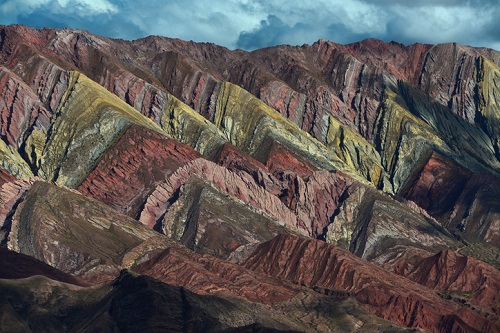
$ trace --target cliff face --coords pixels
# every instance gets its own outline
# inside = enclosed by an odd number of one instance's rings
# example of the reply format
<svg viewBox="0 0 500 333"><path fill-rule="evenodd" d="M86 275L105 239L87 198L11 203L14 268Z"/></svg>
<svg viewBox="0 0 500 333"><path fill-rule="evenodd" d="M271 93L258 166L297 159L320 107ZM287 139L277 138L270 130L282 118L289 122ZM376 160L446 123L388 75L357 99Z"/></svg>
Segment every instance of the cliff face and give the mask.
<svg viewBox="0 0 500 333"><path fill-rule="evenodd" d="M114 145L100 157L99 163L78 187L78 191L85 195L98 200L129 216L136 217L147 196L163 181L178 168L188 162L201 156L190 147L150 129L135 124L130 126Z"/></svg>
<svg viewBox="0 0 500 333"><path fill-rule="evenodd" d="M255 252L242 262L243 266L260 273L286 280L298 285L304 285L311 288L317 287L340 292L346 292L352 295L372 312L383 318L397 322L401 324L420 328L431 331L437 331L452 328L443 326L444 322L443 318L453 315L457 311L463 314L464 328L471 327L479 331L498 329L469 309L464 307L459 310L460 306L448 304L435 293L414 282L390 274L381 268L355 257L351 253L320 241L303 239L291 236L278 236L271 241L260 245ZM422 284L432 285L431 279L416 279Z"/></svg>
<svg viewBox="0 0 500 333"><path fill-rule="evenodd" d="M495 290L499 282L498 270L488 265L473 258L461 255L452 251L446 250L440 252L417 263L414 268L408 271L400 271L401 274L420 284L445 293L447 298L452 296L460 298L466 302L477 306L481 306L489 309L492 313L499 314L497 305L499 297L498 293L491 293L490 291ZM495 286L491 289L488 287L491 285Z"/></svg>
<svg viewBox="0 0 500 333"><path fill-rule="evenodd" d="M473 173L442 156L434 153L428 160L409 190L404 196L413 201L433 215L440 218L449 229L462 236L485 240L496 245L500 241L499 230L499 224L497 216L498 204L494 197L498 196L499 183L498 178L486 173Z"/></svg>
<svg viewBox="0 0 500 333"><path fill-rule="evenodd" d="M498 306L500 145L498 137L500 58L498 51L452 44L407 46L370 39L345 46L321 40L301 47L281 46L248 52L160 37L150 37L130 42L95 36L85 31L41 29L12 26L0 27L0 152L0 246L7 249L1 267L12 267L14 255L20 264L5 279L45 275L34 284L65 300L61 308L47 309L48 300L27 301L29 281L8 281L0 288L20 302L15 306L2 298L2 321L20 329L41 325L36 313L49 312L53 326L94 329L151 329L155 326L183 331L198 329L210 331L398 331L413 327L435 332L500 331ZM134 304L145 295L150 302L133 315L119 308ZM56 314L74 305L75 299L86 299L76 312L62 319ZM177 306L169 313L160 299L168 299ZM91 323L85 311L99 320ZM135 288L129 299L122 294ZM167 315L171 321L155 319Z"/></svg>

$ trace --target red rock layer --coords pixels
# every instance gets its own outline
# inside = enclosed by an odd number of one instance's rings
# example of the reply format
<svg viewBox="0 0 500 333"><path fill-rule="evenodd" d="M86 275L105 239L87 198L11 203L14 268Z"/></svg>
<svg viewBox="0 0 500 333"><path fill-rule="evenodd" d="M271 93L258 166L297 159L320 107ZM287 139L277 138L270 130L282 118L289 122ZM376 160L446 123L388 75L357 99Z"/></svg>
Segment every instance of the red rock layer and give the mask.
<svg viewBox="0 0 500 333"><path fill-rule="evenodd" d="M122 213L134 217L138 214L147 197L154 189L159 184L181 166L194 159L201 156L190 147L157 132L138 125L132 125L112 148L107 151L97 166L78 188L81 193L105 203Z"/></svg>
<svg viewBox="0 0 500 333"><path fill-rule="evenodd" d="M186 182L191 175L195 175L199 178L212 184L220 190L262 211L277 220L281 221L292 228L296 228L300 225L296 215L275 196L269 193L262 187L248 174L238 174L205 159L201 158L192 161L179 169L171 175L151 193L146 202L140 216L140 222L152 228L163 214L164 215L180 186L186 183Z"/></svg>
<svg viewBox="0 0 500 333"><path fill-rule="evenodd" d="M131 266L138 260L152 252L157 253L171 244L168 238L145 227L133 219L121 214L104 204L85 197L76 191L36 180L16 207L8 232L7 248L40 260L53 267L82 279L93 285L104 283L114 279L122 268Z"/></svg>
<svg viewBox="0 0 500 333"><path fill-rule="evenodd" d="M490 58L491 52L485 49L477 49L453 43L434 45L427 53L421 70L421 74L419 78L418 87L424 92L429 95L440 103L449 107L453 112L469 122L473 124L476 120L476 81L478 59L481 55ZM437 77L446 77L451 78L448 80L438 80Z"/></svg>
<svg viewBox="0 0 500 333"><path fill-rule="evenodd" d="M496 314L500 314L500 310L498 305L500 302L500 296L497 291L500 290L500 271L483 262L473 258L461 255L453 251L445 250L423 260L418 264L414 270L405 276L418 283L430 288L437 290L457 293L469 303L489 308Z"/></svg>
<svg viewBox="0 0 500 333"><path fill-rule="evenodd" d="M104 77L100 79L99 83L146 116L159 124L163 110L166 99L166 93L154 85L125 70L120 70L116 74L107 69Z"/></svg>
<svg viewBox="0 0 500 333"><path fill-rule="evenodd" d="M225 143L221 149L216 159L217 164L223 166L229 170L241 174L242 171L252 176L255 181L269 192L275 195L279 195L281 193L283 185L273 175L269 173L267 166L256 160L250 156L243 153L236 147L229 143Z"/></svg>
<svg viewBox="0 0 500 333"><path fill-rule="evenodd" d="M36 122L50 123L51 115L44 107L34 92L16 75L4 67L0 65L0 85L3 89L2 96L0 99L0 137L5 143L19 149L26 138L26 134Z"/></svg>
<svg viewBox="0 0 500 333"><path fill-rule="evenodd" d="M22 197L30 188L34 182L31 180L19 180L9 175L6 175L5 171L0 169L0 180L9 180L0 185L0 242L2 242L5 235L4 232L7 232L10 227L8 219L14 212L13 210L18 202Z"/></svg>
<svg viewBox="0 0 500 333"><path fill-rule="evenodd" d="M403 193L404 197L415 202L444 224L455 233L496 244L500 244L500 204L496 198L500 197L500 179L489 174L473 173L463 168L452 161L434 152L407 191Z"/></svg>
<svg viewBox="0 0 500 333"><path fill-rule="evenodd" d="M324 229L331 221L332 217L344 198L347 188L354 183L349 177L339 172L316 171L308 164L300 160L284 147L278 143L274 143L269 156L265 165L242 153L230 144L226 144L223 148L218 159L218 163L233 171L238 172L244 171L252 176L256 182L268 192L278 196L282 202L298 216L300 223L300 228L307 230L314 238L322 235ZM267 171L271 170L272 174Z"/></svg>
<svg viewBox="0 0 500 333"><path fill-rule="evenodd" d="M309 176L315 171L315 168L305 161L291 152L291 151L279 143L277 142L273 142L267 157L266 161L266 165L270 172L277 176L292 172L296 174L300 177L304 177Z"/></svg>
<svg viewBox="0 0 500 333"><path fill-rule="evenodd" d="M301 222L300 228L307 230L314 238L323 234L325 228L331 221L332 217L339 206L348 187L354 182L348 177L339 172L316 171L308 164L300 160L288 150L278 143L273 143L266 165L265 165L242 153L230 144L226 144L223 148L218 159L218 163L233 171L238 172L244 171L252 176L256 182L268 192L278 196L282 202L296 214ZM267 171L271 170L272 174Z"/></svg>
<svg viewBox="0 0 500 333"><path fill-rule="evenodd" d="M381 317L407 326L420 328L434 332L446 331L453 332L497 331L500 327L473 311L442 299L434 292L418 284L398 276L365 261L342 249L320 241L300 238L289 235L281 235L268 242L261 244L252 255L242 262L243 266L256 272L279 278L311 288L316 287L348 292L353 295L371 312ZM456 315L461 319L452 323L446 323L448 319Z"/></svg>
<svg viewBox="0 0 500 333"><path fill-rule="evenodd" d="M56 112L61 102L64 93L68 87L70 73L47 59L37 55L37 59L32 61L33 64L31 70L30 77L25 77L25 82L30 83L32 88L38 95L41 101L47 109L53 114ZM51 118L47 118L47 123L39 121L40 125L48 130ZM71 69L69 66L68 70Z"/></svg>
<svg viewBox="0 0 500 333"><path fill-rule="evenodd" d="M35 54L44 55L35 62L43 62L43 57L67 70L76 68L118 95L145 114L161 111L161 90L165 89L211 120L220 82L225 80L240 85L288 117L302 128L324 142L324 116L330 114L371 140L379 102L384 86L384 76L389 75L396 79L407 80L470 122L474 122L475 65L478 57L483 56L498 64L498 58L492 50L472 48L450 43L435 46L418 44L408 46L371 39L345 46L321 40L309 46L296 47L284 46L259 50L249 53L240 50L231 51L213 44L202 44L158 37L150 37L130 42L97 37L82 31L35 29L19 26L2 28L4 39L2 58L12 69L19 60L25 61ZM24 79L29 69L16 68ZM38 72L38 64L30 67ZM29 79L38 76L29 74Z"/></svg>
<svg viewBox="0 0 500 333"><path fill-rule="evenodd" d="M136 272L150 276L168 284L184 287L198 294L229 294L243 297L253 302L268 304L284 301L289 299L299 292L299 288L276 279L264 276L235 264L207 255L201 255L182 249L173 247L164 251L156 257L132 268Z"/></svg>
<svg viewBox="0 0 500 333"><path fill-rule="evenodd" d="M419 43L407 46L394 42L387 43L376 39L365 39L365 40L347 45L345 45L344 49L359 60L370 65L383 69L397 78L403 79L417 85L420 72L426 54L433 45Z"/></svg>
<svg viewBox="0 0 500 333"><path fill-rule="evenodd" d="M6 183L13 182L17 179L16 178L5 171L6 170L0 169L0 187L4 184Z"/></svg>
<svg viewBox="0 0 500 333"><path fill-rule="evenodd" d="M315 171L306 163L301 161L279 144L274 144L266 166L248 156L243 154L230 144L226 144L222 150L218 159L219 163L236 172L243 171L253 176L254 180L268 192L279 197L282 202L296 214L301 222L299 227L307 231L314 237L323 237L326 228L331 222L334 215L342 203L348 196L347 189L355 182L347 176L339 172ZM273 170L273 174L267 173L268 167Z"/></svg>
<svg viewBox="0 0 500 333"><path fill-rule="evenodd" d="M472 174L466 169L459 166L448 159L434 152L431 156L410 188L404 195L406 198L410 199L429 212L430 214L440 216L451 209L464 188L465 184Z"/></svg>
<svg viewBox="0 0 500 333"><path fill-rule="evenodd" d="M15 63L35 58L33 71L16 67L16 73L28 82L40 82L40 74L48 59L66 70L77 68L158 123L167 90L212 121L220 82L229 81L242 86L323 142L326 138L328 115L332 115L342 123L358 132L368 140L372 139L380 101L383 93L385 76L407 80L470 122L474 122L475 108L474 101L476 82L476 61L481 55L497 63L499 58L490 50L472 48L449 43L435 46L417 44L406 47L396 43L387 43L372 39L344 46L320 40L310 46L297 47L283 46L250 52L233 51L211 44L201 44L157 37L149 37L129 43L95 36L85 32L65 30L36 30L23 27L4 27L4 59L12 69ZM33 83L33 90L38 91L37 83ZM447 78L437 81L435 77ZM58 104L52 100L50 104Z"/></svg>
<svg viewBox="0 0 500 333"><path fill-rule="evenodd" d="M185 184L190 175L195 175L201 179L211 183L222 191L258 209L289 227L315 237L322 235L326 226L331 222L334 214L344 198L347 189L354 182L340 172L318 171L305 180L297 176L285 178L284 186L279 198L267 191L268 186L263 186L247 173L236 173L201 158L191 162L180 168L154 190L148 198L140 215L140 221L152 228L164 213L175 198L178 188ZM270 181L275 181L268 175L262 173L262 177Z"/></svg>
<svg viewBox="0 0 500 333"><path fill-rule="evenodd" d="M260 69L242 72L237 66L231 68L228 80L241 85L297 124L301 128L324 143L326 139L325 134L328 126L327 115L333 115L343 124L369 137L372 131L376 116L376 110L382 88L382 71L376 68L368 68L353 57L339 50L334 43L319 42L307 47L296 48L287 46L258 50L251 53L252 65ZM250 86L245 82L250 82L255 86ZM283 96L284 100L276 96Z"/></svg>
<svg viewBox="0 0 500 333"><path fill-rule="evenodd" d="M348 196L348 189L355 182L341 172L321 170L315 172L305 180L296 176L290 178L289 185L280 199L290 207L304 224L302 228L309 231L309 233L313 238L324 237L325 228L330 224L342 203Z"/></svg>

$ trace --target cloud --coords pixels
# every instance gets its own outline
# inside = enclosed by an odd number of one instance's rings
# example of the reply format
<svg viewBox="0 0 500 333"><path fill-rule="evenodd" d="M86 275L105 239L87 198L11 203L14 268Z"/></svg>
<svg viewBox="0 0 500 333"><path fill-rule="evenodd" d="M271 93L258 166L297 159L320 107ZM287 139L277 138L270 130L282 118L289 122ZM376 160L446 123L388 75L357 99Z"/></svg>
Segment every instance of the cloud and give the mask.
<svg viewBox="0 0 500 333"><path fill-rule="evenodd" d="M269 15L266 20L261 21L258 27L248 32L244 31L240 33L236 45L239 48L250 50L265 47L271 45L285 44L285 40L289 39L293 36L300 35L303 39L303 35L310 32L310 26L303 23L298 23L291 27L284 23L281 19L274 15Z"/></svg>
<svg viewBox="0 0 500 333"><path fill-rule="evenodd" d="M349 2L337 1L316 1L314 7L297 1L297 6L291 6L283 0L277 7L276 1L271 5L261 4L265 12L277 13L269 15L250 30L245 30L240 33L235 46L249 50L270 45L285 44L299 45L306 43L312 43L322 38L341 43L347 43L370 37L381 37L385 29L385 22L380 18L384 15L371 5L354 1Z"/></svg>
<svg viewBox="0 0 500 333"><path fill-rule="evenodd" d="M122 14L119 5L114 3L109 0L8 0L0 5L0 22L3 24L23 24L38 28L46 27L57 28L64 28L85 29L97 34L119 38L138 38L148 34L146 31L141 31L138 27L128 24L121 18Z"/></svg>
<svg viewBox="0 0 500 333"><path fill-rule="evenodd" d="M391 6L396 5L404 7L411 7L413 8L418 7L431 6L438 7L436 6L453 7L479 7L489 5L493 5L498 4L497 0L416 0L360 0L366 3L384 6Z"/></svg>
<svg viewBox="0 0 500 333"><path fill-rule="evenodd" d="M22 15L28 15L34 12L42 12L40 11L50 12L54 14L74 14L78 16L85 17L103 14L108 14L117 13L118 10L116 5L107 0L7 0L0 5L0 12L2 15L9 15L13 16Z"/></svg>
<svg viewBox="0 0 500 333"><path fill-rule="evenodd" d="M358 32L342 23L336 23L328 25L328 21L323 25L314 25L310 23L299 22L292 26L287 25L279 18L273 15L269 15L266 20L260 22L259 26L250 31L245 31L241 32L236 43L236 47L248 50L252 50L272 45L289 44L311 43L320 39L327 39L335 41L339 43L349 43L372 37L381 37L380 35L367 32Z"/></svg>
<svg viewBox="0 0 500 333"><path fill-rule="evenodd" d="M497 7L490 13L491 19L487 21L477 33L481 37L475 36L480 43L477 43L476 46L483 46L487 45L490 47L500 51L500 20L498 19L500 16L500 6Z"/></svg>
<svg viewBox="0 0 500 333"><path fill-rule="evenodd" d="M58 28L65 28L82 29L89 30L93 33L98 35L109 36L116 38L129 39L133 39L140 38L148 34L144 31L140 30L139 28L124 21L117 16L110 16L106 14L97 14L91 17L81 17L69 14L65 14L53 15L49 12L39 11L41 12L34 12L28 15L20 15L17 20L17 23L31 26L39 28L45 27Z"/></svg>
<svg viewBox="0 0 500 333"><path fill-rule="evenodd" d="M452 41L477 46L485 46L499 49L500 41L499 5L497 0L349 0L319 0L312 2L293 0L224 0L146 0L139 2L132 0L6 0L0 4L0 24L20 23L36 27L65 27L85 29L97 34L124 39L134 39L152 34L189 40L211 42L231 48L251 49L281 44L299 45L313 42L321 38L341 43L348 43L371 37L379 38L388 41L393 40L407 44L416 42L437 43Z"/></svg>
<svg viewBox="0 0 500 333"><path fill-rule="evenodd" d="M486 46L495 47L495 42L500 42L500 33L494 31L496 26L498 27L497 21L498 16L488 7L477 7L477 8L458 6L454 7L430 6L423 6L418 8L395 8L386 9L391 11L390 19L387 23L387 36L404 43L412 43L419 42L435 44L435 43L456 42L469 45L478 46Z"/></svg>

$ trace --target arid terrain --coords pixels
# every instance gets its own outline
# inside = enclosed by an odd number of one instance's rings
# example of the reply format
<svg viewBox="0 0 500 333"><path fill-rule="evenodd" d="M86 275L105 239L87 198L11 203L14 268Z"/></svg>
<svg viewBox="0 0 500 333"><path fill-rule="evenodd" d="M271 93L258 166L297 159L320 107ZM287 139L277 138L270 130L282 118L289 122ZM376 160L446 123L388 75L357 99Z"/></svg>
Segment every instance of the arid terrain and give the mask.
<svg viewBox="0 0 500 333"><path fill-rule="evenodd" d="M387 43L371 38L347 46L321 40L311 45L270 47L250 52L156 36L130 41L103 38L81 30L34 29L16 25L0 27L0 286L0 332L500 332L500 52L453 43L436 45Z"/></svg>

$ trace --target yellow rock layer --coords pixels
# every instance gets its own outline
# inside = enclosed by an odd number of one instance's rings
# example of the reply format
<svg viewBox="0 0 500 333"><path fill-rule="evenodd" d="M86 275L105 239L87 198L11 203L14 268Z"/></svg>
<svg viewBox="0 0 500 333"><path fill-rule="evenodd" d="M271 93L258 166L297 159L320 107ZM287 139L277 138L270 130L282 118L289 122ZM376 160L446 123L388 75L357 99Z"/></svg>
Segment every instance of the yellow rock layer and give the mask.
<svg viewBox="0 0 500 333"><path fill-rule="evenodd" d="M41 131L34 129L29 136L26 141L25 150L25 155L28 159L29 163L34 166L38 169L40 168L40 161L44 150L45 144L47 138L46 134Z"/></svg>
<svg viewBox="0 0 500 333"><path fill-rule="evenodd" d="M136 123L162 133L165 133L160 127L101 86L80 73L72 71L68 88L63 97L56 115L48 134L48 140L41 157L39 175L49 181L53 181L58 184L70 187L76 187L83 180L96 164L101 155L114 143L131 124ZM40 150L39 146L35 149Z"/></svg>
<svg viewBox="0 0 500 333"><path fill-rule="evenodd" d="M371 183L350 166L333 154L331 150L260 100L237 85L227 82L222 85L218 96L214 123L224 134L231 143L250 155L258 158L261 151L269 142L276 141L287 147L313 165L329 170L339 170L359 181L365 183Z"/></svg>
<svg viewBox="0 0 500 333"><path fill-rule="evenodd" d="M0 167L8 172L12 175L18 178L23 179L27 179L34 176L29 166L22 158L19 154L13 147L9 146L2 140L0 140Z"/></svg>
<svg viewBox="0 0 500 333"><path fill-rule="evenodd" d="M492 141L496 146L496 151L500 153L500 69L497 65L485 58L481 56L479 66L479 80L478 84L479 90L479 105L478 110L486 120L487 119L490 129L490 135L493 135Z"/></svg>
<svg viewBox="0 0 500 333"><path fill-rule="evenodd" d="M167 134L181 142L189 145L206 157L211 157L219 147L223 145L226 141L225 137L221 131L209 121L191 108L173 96L168 95L163 114L160 121L160 125Z"/></svg>
<svg viewBox="0 0 500 333"><path fill-rule="evenodd" d="M427 123L413 115L407 108L404 102L394 91L387 89L380 110L377 121L379 125L375 134L380 145L381 157L381 161L384 168L390 174L392 184L396 193L403 186L414 171L415 166L421 159L426 157L430 149L436 149L440 147L443 150L447 150L446 145Z"/></svg>
<svg viewBox="0 0 500 333"><path fill-rule="evenodd" d="M479 74L481 81L477 83L479 84L480 103L480 107L479 111L487 118L494 117L499 120L500 116L498 112L500 108L500 69L497 65L482 56L480 59L480 72Z"/></svg>
<svg viewBox="0 0 500 333"><path fill-rule="evenodd" d="M380 155L372 145L361 136L342 124L332 116L328 116L328 129L326 137L326 144L334 154L348 165L359 172L364 177L368 180L377 185L387 181L385 172L381 164L381 159Z"/></svg>
<svg viewBox="0 0 500 333"><path fill-rule="evenodd" d="M489 172L500 175L500 163L495 156L495 151L492 140L482 128L474 124L470 124L447 108L401 80L397 87L389 84L380 107L375 134L375 142L381 154L382 165L390 176L395 192L404 189L405 183L412 180L432 151L436 151L468 169L475 172ZM500 126L497 130L490 124L498 124L498 108L496 103L494 90L499 88L492 88L487 101L491 106L483 108L490 133L500 133ZM483 81L494 85L495 79ZM482 88L487 88L485 83Z"/></svg>

